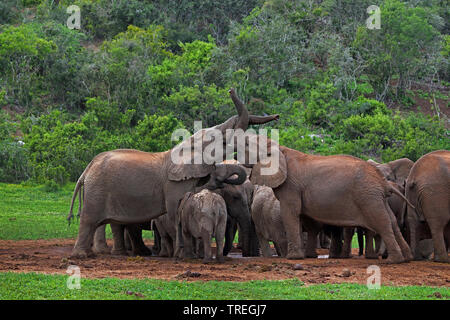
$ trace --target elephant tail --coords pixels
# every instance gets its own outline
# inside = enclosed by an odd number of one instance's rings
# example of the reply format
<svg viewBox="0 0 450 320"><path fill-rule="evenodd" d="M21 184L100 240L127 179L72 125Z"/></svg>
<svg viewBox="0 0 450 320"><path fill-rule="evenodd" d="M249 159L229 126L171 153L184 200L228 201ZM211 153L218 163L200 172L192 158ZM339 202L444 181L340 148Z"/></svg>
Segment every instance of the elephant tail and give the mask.
<svg viewBox="0 0 450 320"><path fill-rule="evenodd" d="M74 216L72 212L73 212L73 208L74 204L78 192L79 204L78 209L77 218L79 218L81 213L82 205L83 186L84 186L85 175L90 165L89 165L82 174L79 178L75 187L71 202L71 204L69 214L67 218L70 227L71 220L73 220Z"/></svg>
<svg viewBox="0 0 450 320"><path fill-rule="evenodd" d="M405 201L408 206L409 206L413 209L415 209L415 208L407 199L398 189L394 187L389 184L389 186L388 190L389 194L395 193L397 195Z"/></svg>

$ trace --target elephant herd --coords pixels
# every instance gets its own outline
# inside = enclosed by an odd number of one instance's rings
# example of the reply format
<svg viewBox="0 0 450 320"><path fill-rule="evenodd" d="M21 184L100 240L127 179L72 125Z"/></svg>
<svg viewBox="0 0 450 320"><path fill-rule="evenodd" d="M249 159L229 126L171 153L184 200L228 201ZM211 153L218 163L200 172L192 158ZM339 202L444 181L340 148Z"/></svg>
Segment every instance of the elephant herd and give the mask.
<svg viewBox="0 0 450 320"><path fill-rule="evenodd" d="M448 262L448 250L450 246L450 152L445 150L430 152L415 162L405 158L381 164L347 155L320 156L307 154L280 145L273 140L252 133L239 145L227 132L231 130L247 130L249 126L262 124L278 119L278 115L251 116L232 88L229 93L239 114L214 127L200 130L169 151L154 153L123 149L98 154L85 169L76 185L68 218L70 223L75 199L79 198L80 229L71 257L86 257L98 253L126 254L129 248L134 254L189 258L202 257L205 263L212 260L211 239L216 241L216 259L220 262L231 250L237 229L243 256L272 256L271 241L278 256L296 259L315 257L318 239L330 238L330 258L351 258L351 240L356 229L359 239L366 237L365 258L377 258L381 254L388 263L399 263L422 258L421 239L432 239L435 261ZM215 150L216 163L193 161L197 154L212 147L213 141L207 138L213 130L223 134L221 144L228 147ZM142 229L154 229L155 245L152 249L147 248L142 239ZM106 245L105 224L110 224L113 235L113 246L110 250ZM256 151L248 146L252 140L264 145L265 153ZM238 158L240 162L227 160L236 156L239 146L244 152L244 157ZM181 149L183 162L173 162L173 154ZM199 141L202 145L196 149L191 146ZM254 163L248 159L257 158ZM360 241L360 255L363 246Z"/></svg>

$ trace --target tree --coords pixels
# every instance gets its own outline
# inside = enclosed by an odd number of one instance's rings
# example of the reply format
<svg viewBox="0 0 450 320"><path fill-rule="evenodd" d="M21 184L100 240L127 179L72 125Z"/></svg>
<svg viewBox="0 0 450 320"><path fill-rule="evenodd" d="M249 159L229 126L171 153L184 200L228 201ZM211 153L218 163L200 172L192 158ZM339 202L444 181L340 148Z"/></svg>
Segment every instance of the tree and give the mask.
<svg viewBox="0 0 450 320"><path fill-rule="evenodd" d="M428 12L422 7L409 7L404 3L397 0L385 0L381 7L381 29L370 30L364 26L358 27L354 45L368 64L365 71L368 75L378 99L384 99L393 86L397 89L395 93L397 97L403 96L406 88L411 80L424 79L432 74L430 70L434 69L435 58L439 53L441 42L439 33L428 21L429 17ZM393 77L397 78L395 83Z"/></svg>

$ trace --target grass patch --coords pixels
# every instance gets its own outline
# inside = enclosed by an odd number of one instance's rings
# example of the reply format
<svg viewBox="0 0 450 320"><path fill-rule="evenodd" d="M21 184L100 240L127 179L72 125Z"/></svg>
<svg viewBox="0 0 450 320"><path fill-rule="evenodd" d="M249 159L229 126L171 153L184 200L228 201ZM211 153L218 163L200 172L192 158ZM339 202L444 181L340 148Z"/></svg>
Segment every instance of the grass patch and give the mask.
<svg viewBox="0 0 450 320"><path fill-rule="evenodd" d="M0 227L0 239L5 240L31 240L44 239L73 238L77 237L79 224L76 218L69 227L67 219L75 183L70 183L58 190L50 192L46 191L45 186L39 186L23 184L10 184L0 183ZM144 238L153 238L152 232L148 231L143 231ZM78 205L78 199L76 199L74 207L74 214L77 215ZM109 225L107 228L107 237L112 238Z"/></svg>
<svg viewBox="0 0 450 320"><path fill-rule="evenodd" d="M397 287L382 286L379 290L369 290L366 286L357 284L329 284L306 286L298 279L275 281L264 280L260 281L236 282L210 281L202 282L169 281L152 279L119 279L115 278L95 279L81 279L81 289L67 289L68 276L60 275L50 275L31 273L0 273L0 299L24 300L22 299L45 300L78 299L117 299L121 300L138 299L168 299L179 300L183 299L234 300L259 299L301 299L305 300L316 299L332 300L351 299L361 300L388 299L401 300L424 299L450 299L450 289L415 286Z"/></svg>

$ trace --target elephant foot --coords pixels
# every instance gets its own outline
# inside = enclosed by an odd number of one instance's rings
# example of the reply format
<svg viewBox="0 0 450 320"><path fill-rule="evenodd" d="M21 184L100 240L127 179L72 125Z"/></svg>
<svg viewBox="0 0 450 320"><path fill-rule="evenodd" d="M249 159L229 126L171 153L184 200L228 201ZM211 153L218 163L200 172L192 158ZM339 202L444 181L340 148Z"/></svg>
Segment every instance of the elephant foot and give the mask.
<svg viewBox="0 0 450 320"><path fill-rule="evenodd" d="M111 252L111 248L107 247L109 246L103 245L105 246L94 246L93 249L94 253L99 254L110 254Z"/></svg>
<svg viewBox="0 0 450 320"><path fill-rule="evenodd" d="M170 257L170 256L167 250L162 249L159 253L158 256L161 257Z"/></svg>
<svg viewBox="0 0 450 320"><path fill-rule="evenodd" d="M385 263L390 264L395 264L402 263L406 262L403 256L404 255L398 254L390 254L386 260Z"/></svg>
<svg viewBox="0 0 450 320"><path fill-rule="evenodd" d="M151 256L153 255L152 251L148 248L147 247L144 247L137 249L133 251L133 255L138 256L136 255L143 256Z"/></svg>
<svg viewBox="0 0 450 320"><path fill-rule="evenodd" d="M124 249L114 249L114 247L111 251L111 255L120 255L118 256L122 255L123 257L123 255L127 256L128 254L126 250Z"/></svg>
<svg viewBox="0 0 450 320"><path fill-rule="evenodd" d="M303 252L297 251L291 251L290 253L289 251L286 257L286 258L290 260L300 260L305 258L305 254Z"/></svg>
<svg viewBox="0 0 450 320"><path fill-rule="evenodd" d="M309 252L306 252L306 258L317 258L318 256L317 252L313 251Z"/></svg>
<svg viewBox="0 0 450 320"><path fill-rule="evenodd" d="M341 257L343 259L351 259L353 257L352 254L342 254Z"/></svg>
<svg viewBox="0 0 450 320"><path fill-rule="evenodd" d="M449 263L450 261L448 255L438 255L440 256L435 256L433 260L436 262L438 262Z"/></svg>
<svg viewBox="0 0 450 320"><path fill-rule="evenodd" d="M203 264L208 264L213 262L212 258L203 258L202 261Z"/></svg>
<svg viewBox="0 0 450 320"><path fill-rule="evenodd" d="M91 250L90 249L86 250L80 249L73 249L72 254L71 252L70 258L75 259L84 259L91 258L95 257L95 253Z"/></svg>
<svg viewBox="0 0 450 320"><path fill-rule="evenodd" d="M225 260L223 256L219 256L217 257L216 258L216 259L218 263L224 263Z"/></svg>
<svg viewBox="0 0 450 320"><path fill-rule="evenodd" d="M367 254L366 252L365 258L368 259L378 259L378 255L374 253L370 254Z"/></svg>
<svg viewBox="0 0 450 320"><path fill-rule="evenodd" d="M407 251L409 252L404 252L403 254L406 262L412 261L414 257L413 256L411 252L412 251Z"/></svg>

